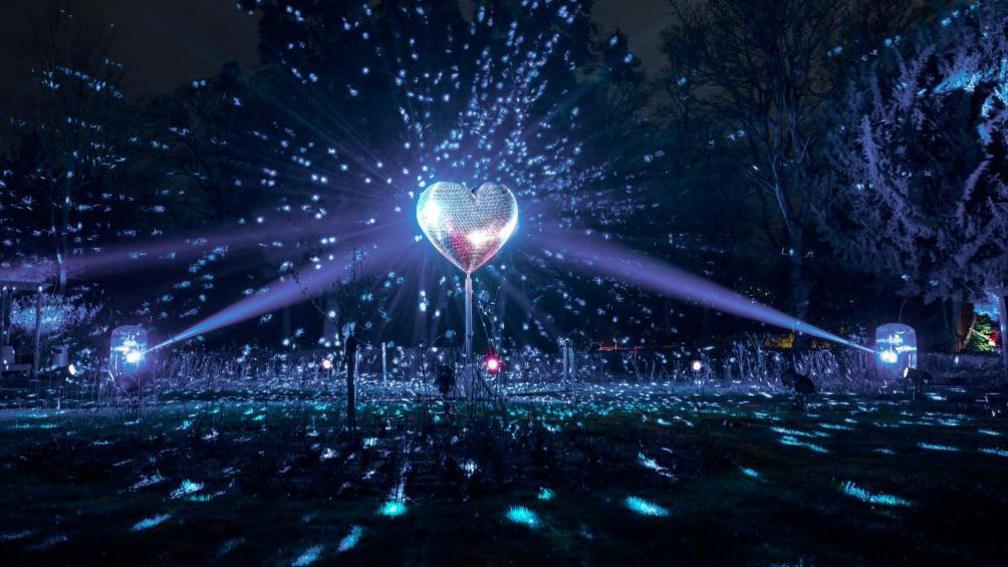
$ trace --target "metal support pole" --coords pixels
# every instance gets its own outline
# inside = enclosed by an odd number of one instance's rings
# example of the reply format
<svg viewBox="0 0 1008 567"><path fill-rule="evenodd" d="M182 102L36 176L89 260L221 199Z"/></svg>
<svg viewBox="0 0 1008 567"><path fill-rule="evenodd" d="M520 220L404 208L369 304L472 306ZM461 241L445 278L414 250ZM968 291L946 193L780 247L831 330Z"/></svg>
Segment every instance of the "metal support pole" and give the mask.
<svg viewBox="0 0 1008 567"><path fill-rule="evenodd" d="M36 292L35 303L35 315L34 338L34 349L32 373L33 379L38 377L40 365L40 342L41 320L42 289L40 286Z"/></svg>
<svg viewBox="0 0 1008 567"><path fill-rule="evenodd" d="M383 382L387 380L387 359L386 342L382 340L382 378Z"/></svg>
<svg viewBox="0 0 1008 567"><path fill-rule="evenodd" d="M465 282L465 339L464 343L465 347L465 357L467 364L472 362L471 350L472 348L472 315L473 291L471 274L467 272Z"/></svg>
<svg viewBox="0 0 1008 567"><path fill-rule="evenodd" d="M6 304L7 291L5 286L4 288L0 289L0 358L4 355L3 351L7 344L7 336L8 330ZM1 378L6 367L8 362L5 358L0 365L0 376Z"/></svg>
<svg viewBox="0 0 1008 567"><path fill-rule="evenodd" d="M0 347L3 347L7 345L8 333L7 308L7 289L3 288L0 292Z"/></svg>
<svg viewBox="0 0 1008 567"><path fill-rule="evenodd" d="M1002 361L1002 373L1005 384L1008 384L1008 309L1006 309L1006 300L1003 291L998 291L999 320Z"/></svg>

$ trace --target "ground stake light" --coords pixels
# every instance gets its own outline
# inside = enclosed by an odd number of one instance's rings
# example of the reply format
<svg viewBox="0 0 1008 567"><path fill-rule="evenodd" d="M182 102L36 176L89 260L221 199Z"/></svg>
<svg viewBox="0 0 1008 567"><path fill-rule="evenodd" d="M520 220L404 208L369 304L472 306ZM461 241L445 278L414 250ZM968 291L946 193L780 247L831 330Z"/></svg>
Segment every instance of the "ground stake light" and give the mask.
<svg viewBox="0 0 1008 567"><path fill-rule="evenodd" d="M905 368L917 368L917 339L915 330L910 326L900 323L891 323L880 326L876 329L876 351L878 359L878 367L880 375L887 378L897 378L902 374Z"/></svg>
<svg viewBox="0 0 1008 567"><path fill-rule="evenodd" d="M146 365L146 359L149 348L148 337L148 331L139 325L125 325L116 328L112 331L110 341L110 355L109 364L114 376L128 376L138 374Z"/></svg>
<svg viewBox="0 0 1008 567"><path fill-rule="evenodd" d="M484 183L474 192L464 185L456 183L437 182L426 189L419 197L417 204L417 220L424 233L435 248L451 262L465 273L465 352L467 361L471 361L472 327L472 273L492 258L501 248L512 234L517 224L518 210L516 199L507 187L491 183Z"/></svg>

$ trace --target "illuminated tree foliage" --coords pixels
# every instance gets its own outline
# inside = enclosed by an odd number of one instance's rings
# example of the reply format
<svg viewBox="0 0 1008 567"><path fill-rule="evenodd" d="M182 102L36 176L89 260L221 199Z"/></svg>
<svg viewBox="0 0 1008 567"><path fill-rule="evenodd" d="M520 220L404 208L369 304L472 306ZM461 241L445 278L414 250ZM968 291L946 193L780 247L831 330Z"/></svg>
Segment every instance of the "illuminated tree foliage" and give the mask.
<svg viewBox="0 0 1008 567"><path fill-rule="evenodd" d="M844 259L875 272L901 277L904 292L933 300L972 301L982 299L989 290L1003 290L1008 277L1008 133L1008 10L1003 3L983 3L950 13L932 29L921 32L915 41L890 45L851 85L839 114L839 125L831 134L829 142L833 176L821 186L817 210L826 235Z"/></svg>
<svg viewBox="0 0 1008 567"><path fill-rule="evenodd" d="M32 38L36 60L28 90L30 106L27 112L13 120L18 132L17 142L8 157L0 182L4 260L9 268L25 268L34 276L56 280L62 290L68 283L68 257L92 251L115 232L111 225L113 212L132 201L132 197L112 188L126 154L137 141L129 135L127 106L121 87L122 67L109 57L108 27L95 28L75 21L69 12L53 9L33 19Z"/></svg>
<svg viewBox="0 0 1008 567"><path fill-rule="evenodd" d="M673 24L663 32L663 49L671 66L663 82L669 103L670 132L666 135L685 181L676 199L684 220L677 227L694 227L691 234L676 234L677 246L702 248L705 275L734 266L731 285L767 302L780 292L777 303L800 318L809 314L817 287L830 287L823 273L833 267L823 260L823 247L816 232L814 203L809 194L823 172L825 119L852 68L887 38L897 37L927 13L919 3L902 0L858 0L846 2L823 0L703 0L695 2L669 1Z"/></svg>

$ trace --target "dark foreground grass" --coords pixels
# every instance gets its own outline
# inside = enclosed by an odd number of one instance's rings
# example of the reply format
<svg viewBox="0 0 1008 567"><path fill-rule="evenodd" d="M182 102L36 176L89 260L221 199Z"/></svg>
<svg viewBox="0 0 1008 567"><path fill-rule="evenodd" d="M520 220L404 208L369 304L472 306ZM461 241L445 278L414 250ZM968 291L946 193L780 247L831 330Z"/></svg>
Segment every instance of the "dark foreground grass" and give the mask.
<svg viewBox="0 0 1008 567"><path fill-rule="evenodd" d="M791 410L786 397L605 391L601 389L577 405L554 402L446 406L438 402L374 402L361 407L358 438L346 437L340 400L309 399L200 401L162 400L140 409L6 410L0 415L0 551L5 564L77 564L254 563L506 564L845 563L1001 563L1008 555L1003 522L1008 497L1008 427L989 413L979 392L950 391L918 404L892 397L822 396L803 414Z"/></svg>

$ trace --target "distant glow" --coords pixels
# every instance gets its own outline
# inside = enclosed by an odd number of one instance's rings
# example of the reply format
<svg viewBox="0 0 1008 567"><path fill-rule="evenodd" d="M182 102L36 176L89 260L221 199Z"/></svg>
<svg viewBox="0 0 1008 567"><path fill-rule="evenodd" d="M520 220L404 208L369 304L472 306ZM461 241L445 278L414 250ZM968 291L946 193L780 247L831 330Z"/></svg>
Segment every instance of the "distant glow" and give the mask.
<svg viewBox="0 0 1008 567"><path fill-rule="evenodd" d="M550 501L554 498L555 494L551 489L543 487L539 490L538 499L542 501Z"/></svg>
<svg viewBox="0 0 1008 567"><path fill-rule="evenodd" d="M702 362L699 360L694 360L691 364L691 368L694 372L698 372L702 370L703 366Z"/></svg>
<svg viewBox="0 0 1008 567"><path fill-rule="evenodd" d="M143 360L144 356L143 352L136 350L130 350L125 353L124 357L127 362L131 364L136 364Z"/></svg>
<svg viewBox="0 0 1008 567"><path fill-rule="evenodd" d="M507 511L506 518L512 522L532 528L536 528L540 526L540 521L536 513L523 506L513 506Z"/></svg>
<svg viewBox="0 0 1008 567"><path fill-rule="evenodd" d="M630 496L625 499L625 506L632 511L641 515L655 517L666 517L670 514L667 509L657 504L635 496Z"/></svg>
<svg viewBox="0 0 1008 567"><path fill-rule="evenodd" d="M742 467L741 470L744 475L753 478L761 478L762 475L757 471L753 469L745 467Z"/></svg>
<svg viewBox="0 0 1008 567"><path fill-rule="evenodd" d="M332 369L333 367L333 363L331 359L329 358L324 358L321 362L321 368L324 370L328 371Z"/></svg>
<svg viewBox="0 0 1008 567"><path fill-rule="evenodd" d="M76 366L72 363L67 367L67 371L70 376L76 376L78 371Z"/></svg>
<svg viewBox="0 0 1008 567"><path fill-rule="evenodd" d="M868 503L872 504L890 506L910 506L911 502L902 498L890 494L878 493L872 493L865 489L858 486L852 482L848 481L841 485L841 489L843 493Z"/></svg>
<svg viewBox="0 0 1008 567"><path fill-rule="evenodd" d="M396 500L389 500L382 505L378 512L380 515L388 517L397 517L406 514L407 508L404 502Z"/></svg>

